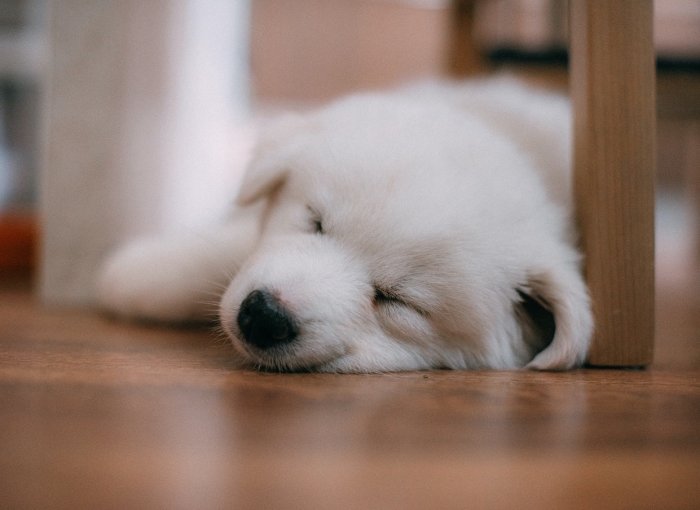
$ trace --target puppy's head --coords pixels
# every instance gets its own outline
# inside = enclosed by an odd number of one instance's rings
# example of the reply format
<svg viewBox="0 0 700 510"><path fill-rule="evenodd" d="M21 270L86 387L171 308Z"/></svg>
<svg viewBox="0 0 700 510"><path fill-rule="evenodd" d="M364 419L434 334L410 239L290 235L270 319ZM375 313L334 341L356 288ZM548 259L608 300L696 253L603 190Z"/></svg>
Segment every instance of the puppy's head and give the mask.
<svg viewBox="0 0 700 510"><path fill-rule="evenodd" d="M560 239L561 226L537 215L549 206L536 178L518 178L503 191L500 187L512 164L529 164L508 144L476 122L466 122L447 110L440 112L439 125L425 127L426 114L420 105L395 105L371 96L347 101L315 115L286 119L263 138L238 196L242 204L266 200L261 240L256 250L231 283L221 300L220 319L238 351L251 365L269 369L357 372L444 368L510 368L526 366L553 369L567 368L582 362L591 330L586 292L577 269L577 254ZM484 145L499 155L496 161Z"/></svg>

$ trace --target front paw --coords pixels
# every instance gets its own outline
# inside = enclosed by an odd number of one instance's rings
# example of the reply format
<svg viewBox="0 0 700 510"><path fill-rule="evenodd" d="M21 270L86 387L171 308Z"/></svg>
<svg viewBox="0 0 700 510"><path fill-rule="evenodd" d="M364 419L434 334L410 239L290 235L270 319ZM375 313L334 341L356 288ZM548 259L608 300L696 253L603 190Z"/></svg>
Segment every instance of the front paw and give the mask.
<svg viewBox="0 0 700 510"><path fill-rule="evenodd" d="M142 320L173 323L214 320L218 293L224 283L215 281L206 254L206 247L197 242L167 239L148 239L131 243L119 250L107 259L100 272L97 284L97 298L99 306L107 312L123 319Z"/></svg>

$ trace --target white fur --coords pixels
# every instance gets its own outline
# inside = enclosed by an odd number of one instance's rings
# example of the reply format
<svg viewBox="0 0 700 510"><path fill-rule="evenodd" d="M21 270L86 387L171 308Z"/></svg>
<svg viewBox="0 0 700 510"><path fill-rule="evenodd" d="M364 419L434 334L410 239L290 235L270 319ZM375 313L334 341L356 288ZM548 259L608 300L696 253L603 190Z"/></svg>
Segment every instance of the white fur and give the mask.
<svg viewBox="0 0 700 510"><path fill-rule="evenodd" d="M507 78L456 85L423 85L388 94L366 94L347 98L311 114L284 118L262 137L239 194L239 210L229 225L207 235L209 241L146 241L119 251L107 264L99 285L103 306L121 316L173 321L202 318L202 295L226 287L219 305L219 320L242 358L252 365L284 370L303 369L346 372L388 371L437 368L566 369L580 365L585 359L593 324L570 218L569 162L570 144L568 106L563 98L536 91ZM300 332L296 342L267 351L254 348L241 339L236 320L242 300L254 289L268 289L294 317ZM553 341L540 352L517 310L523 293L549 307L557 324ZM403 303L374 301L376 286L398 295ZM324 234L313 233L314 214L322 216Z"/></svg>

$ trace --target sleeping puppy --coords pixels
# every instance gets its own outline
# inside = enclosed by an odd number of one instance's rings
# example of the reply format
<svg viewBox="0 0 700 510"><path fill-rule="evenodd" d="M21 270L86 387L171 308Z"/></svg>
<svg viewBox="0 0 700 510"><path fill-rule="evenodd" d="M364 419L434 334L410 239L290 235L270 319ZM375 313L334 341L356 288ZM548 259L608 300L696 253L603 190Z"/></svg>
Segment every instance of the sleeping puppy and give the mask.
<svg viewBox="0 0 700 510"><path fill-rule="evenodd" d="M110 258L101 273L98 292L102 307L122 317L172 322L206 319L211 294L217 295L219 321L245 365L279 371L369 372L430 369L570 369L585 361L593 324L570 215L570 129L566 99L533 90L513 80L499 77L457 85L439 84L416 86L391 93L356 95L309 114L283 117L262 135L238 195L237 208L227 223L195 237L154 239L131 244Z"/></svg>

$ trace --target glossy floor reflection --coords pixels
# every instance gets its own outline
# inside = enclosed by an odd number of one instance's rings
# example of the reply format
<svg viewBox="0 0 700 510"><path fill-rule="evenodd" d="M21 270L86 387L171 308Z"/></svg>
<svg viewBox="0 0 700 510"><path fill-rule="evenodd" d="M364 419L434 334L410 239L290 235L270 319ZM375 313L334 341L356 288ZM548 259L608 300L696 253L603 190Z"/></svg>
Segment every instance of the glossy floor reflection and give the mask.
<svg viewBox="0 0 700 510"><path fill-rule="evenodd" d="M6 508L545 508L696 508L700 495L696 477L700 467L700 381L698 341L689 327L679 327L678 311L693 300L666 300L659 312L661 333L668 327L677 337L659 339L660 366L643 371L585 370L568 373L503 372L429 372L362 376L305 374L279 375L234 370L228 345L217 343L207 331L176 331L114 323L88 313L39 310L24 285L10 286L0 293L0 495Z"/></svg>

